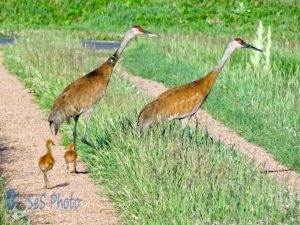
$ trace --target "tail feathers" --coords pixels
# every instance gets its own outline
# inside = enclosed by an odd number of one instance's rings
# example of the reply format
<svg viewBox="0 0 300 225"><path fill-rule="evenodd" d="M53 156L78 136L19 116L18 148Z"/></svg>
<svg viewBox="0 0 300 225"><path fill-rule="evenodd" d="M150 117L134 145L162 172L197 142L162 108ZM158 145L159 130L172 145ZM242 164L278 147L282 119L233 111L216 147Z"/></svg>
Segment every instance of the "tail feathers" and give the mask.
<svg viewBox="0 0 300 225"><path fill-rule="evenodd" d="M157 111L158 101L155 101L148 104L143 108L139 114L138 119L137 126L137 130L140 136L141 135L142 135L144 129L145 129L158 122L158 118Z"/></svg>
<svg viewBox="0 0 300 225"><path fill-rule="evenodd" d="M49 124L52 135L57 135L57 134L59 127L54 124L53 121L49 121Z"/></svg>
<svg viewBox="0 0 300 225"><path fill-rule="evenodd" d="M72 106L68 104L63 104L62 106L54 107L53 106L52 110L49 115L48 120L52 134L57 135L57 133L61 125L64 121L68 121L66 122L69 123L71 118L77 115L77 113L73 106Z"/></svg>
<svg viewBox="0 0 300 225"><path fill-rule="evenodd" d="M57 133L62 123L66 120L67 116L64 111L65 110L59 109L57 110L52 110L48 118L48 120L52 134L57 135Z"/></svg>

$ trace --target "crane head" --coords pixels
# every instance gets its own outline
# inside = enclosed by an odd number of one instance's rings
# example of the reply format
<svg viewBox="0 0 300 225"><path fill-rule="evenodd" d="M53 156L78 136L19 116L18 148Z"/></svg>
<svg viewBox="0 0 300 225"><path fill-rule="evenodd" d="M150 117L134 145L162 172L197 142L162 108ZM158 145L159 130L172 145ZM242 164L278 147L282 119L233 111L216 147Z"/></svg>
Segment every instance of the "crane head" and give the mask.
<svg viewBox="0 0 300 225"><path fill-rule="evenodd" d="M47 147L48 146L51 145L55 145L53 141L54 140L48 139L46 142Z"/></svg>
<svg viewBox="0 0 300 225"><path fill-rule="evenodd" d="M237 39L236 37L233 41L235 45L235 48L248 48L258 51L262 52L263 51L247 43L243 40L242 39L237 37Z"/></svg>
<svg viewBox="0 0 300 225"><path fill-rule="evenodd" d="M143 29L141 26L137 25L134 26L130 29L136 37L136 35L145 35L147 36L159 38L160 36L158 35Z"/></svg>
<svg viewBox="0 0 300 225"><path fill-rule="evenodd" d="M130 41L131 40L137 36L144 35L152 37L159 37L158 35L148 31L144 30L141 26L136 25L132 27L125 33L125 34L120 46L114 54L109 60L111 63L115 64L121 55L124 49Z"/></svg>

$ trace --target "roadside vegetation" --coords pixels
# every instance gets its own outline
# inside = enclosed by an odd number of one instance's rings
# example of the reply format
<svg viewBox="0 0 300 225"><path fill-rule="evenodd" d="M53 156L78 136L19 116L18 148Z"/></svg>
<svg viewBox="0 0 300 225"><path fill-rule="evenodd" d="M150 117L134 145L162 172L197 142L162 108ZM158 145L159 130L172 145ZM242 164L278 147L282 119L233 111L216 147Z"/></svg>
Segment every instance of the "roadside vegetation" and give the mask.
<svg viewBox="0 0 300 225"><path fill-rule="evenodd" d="M1 224L5 225L10 224L9 222L7 210L5 199L5 192L3 180L0 176L0 224Z"/></svg>
<svg viewBox="0 0 300 225"><path fill-rule="evenodd" d="M24 29L38 29L42 28L47 29L55 29L82 30L90 32L95 31L94 38L103 38L103 33L112 32L122 32L127 29L129 25L139 24L156 31L165 32L170 31L180 33L199 32L212 35L223 36L243 34L244 35L252 34L255 31L258 20L262 20L265 24L277 28L274 32L275 39L282 42L286 40L293 41L299 41L300 37L298 33L300 26L300 13L299 15L300 3L298 0L282 0L274 1L270 0L216 1L205 0L201 1L165 0L154 0L150 1L138 0L117 0L113 1L109 0L103 0L99 1L91 0L58 1L34 0L21 1L9 0L2 1L0 3L0 28L2 28L4 33L8 34L12 31L16 31Z"/></svg>
<svg viewBox="0 0 300 225"><path fill-rule="evenodd" d="M186 150L179 149L178 136L178 126L176 122L150 130L141 139L137 137L136 128L137 112L150 100L132 85L117 74L114 74L105 97L98 106L92 118L88 132L88 136L99 148L93 149L79 143L78 150L80 157L88 166L95 181L103 185L107 193L114 202L123 221L127 224L300 224L299 199L278 185L270 178L263 175L233 149L227 149L219 143L215 142L202 131L189 130L186 135ZM5 48L5 64L35 95L37 101L47 113L54 99L70 82L94 68L103 62L103 57L107 57L110 53L101 51L87 50L80 45L80 37L52 31L24 32L16 44ZM194 60L179 40L186 37L177 36L169 39L171 44L164 45L156 40L147 40L150 44L140 40L131 46L132 50L124 52L124 63L132 68L138 65L146 65L144 60L152 58L144 69L151 68L160 72L163 66L155 60L167 60L166 71L172 68L173 56L162 57L164 49L168 53L177 51L174 60L178 60L177 67L170 72L188 68L196 77ZM252 91L250 83L255 81L254 76L248 75L246 69L243 76L230 76L228 69L234 67L240 72L243 68L236 63L227 65L220 78L242 83L244 79L249 80L249 90L245 90L240 87L232 90L240 95L242 90ZM212 58L200 58L204 65L200 74L205 74L222 51L216 46L210 48ZM62 131L65 146L72 141L72 125L64 125ZM172 79L177 77L174 82L190 81L190 77L175 74ZM248 58L247 53L239 52L232 61ZM184 52L193 67L178 59ZM209 102L217 102L217 92L215 87L214 96L210 97ZM189 42L191 49L198 47L197 41ZM135 58L138 50L144 53L139 58ZM217 86L223 87L224 83L218 82ZM199 58L200 51L194 56ZM78 128L82 132L82 123ZM154 53L161 50L162 54Z"/></svg>
<svg viewBox="0 0 300 225"><path fill-rule="evenodd" d="M3 225L14 225L25 224L29 224L31 223L27 220L23 219L24 216L25 218L24 212L20 212L20 211L15 210L14 213L9 213L7 206L6 199L5 187L3 178L1 176L0 178L0 224ZM21 213L22 213L22 218L20 217Z"/></svg>

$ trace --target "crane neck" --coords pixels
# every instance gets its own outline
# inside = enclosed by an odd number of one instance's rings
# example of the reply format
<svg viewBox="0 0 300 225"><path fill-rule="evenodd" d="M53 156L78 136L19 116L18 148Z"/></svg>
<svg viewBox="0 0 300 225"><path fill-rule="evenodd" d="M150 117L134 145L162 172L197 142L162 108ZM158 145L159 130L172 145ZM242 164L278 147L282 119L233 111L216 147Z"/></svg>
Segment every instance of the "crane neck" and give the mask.
<svg viewBox="0 0 300 225"><path fill-rule="evenodd" d="M230 43L227 47L225 51L223 56L219 62L214 68L214 69L205 76L205 78L204 78L207 85L206 86L206 93L208 94L210 91L216 79L220 73L223 67L230 56L235 49L235 47Z"/></svg>
<svg viewBox="0 0 300 225"><path fill-rule="evenodd" d="M227 47L225 51L223 56L219 62L214 68L213 71L217 71L220 72L227 61L232 53L235 49L235 47L230 43Z"/></svg>
<svg viewBox="0 0 300 225"><path fill-rule="evenodd" d="M133 35L129 32L127 32L124 37L121 43L119 48L116 51L113 56L117 57L116 58L116 62L119 59L123 51L130 41L134 36L135 35Z"/></svg>
<svg viewBox="0 0 300 225"><path fill-rule="evenodd" d="M47 153L51 155L52 155L52 151L50 145L51 144L47 144L46 146L47 150Z"/></svg>

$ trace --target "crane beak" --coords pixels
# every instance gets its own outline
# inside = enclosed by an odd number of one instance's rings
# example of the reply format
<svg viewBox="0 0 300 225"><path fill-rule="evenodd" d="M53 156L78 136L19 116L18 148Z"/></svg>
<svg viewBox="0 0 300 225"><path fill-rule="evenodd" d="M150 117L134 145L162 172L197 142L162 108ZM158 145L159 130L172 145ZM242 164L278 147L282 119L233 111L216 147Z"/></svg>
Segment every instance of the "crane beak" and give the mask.
<svg viewBox="0 0 300 225"><path fill-rule="evenodd" d="M148 36L153 37L160 38L160 36L156 34L150 32L146 30L144 30L143 33Z"/></svg>
<svg viewBox="0 0 300 225"><path fill-rule="evenodd" d="M263 51L249 44L245 43L244 48L248 48L261 52Z"/></svg>

